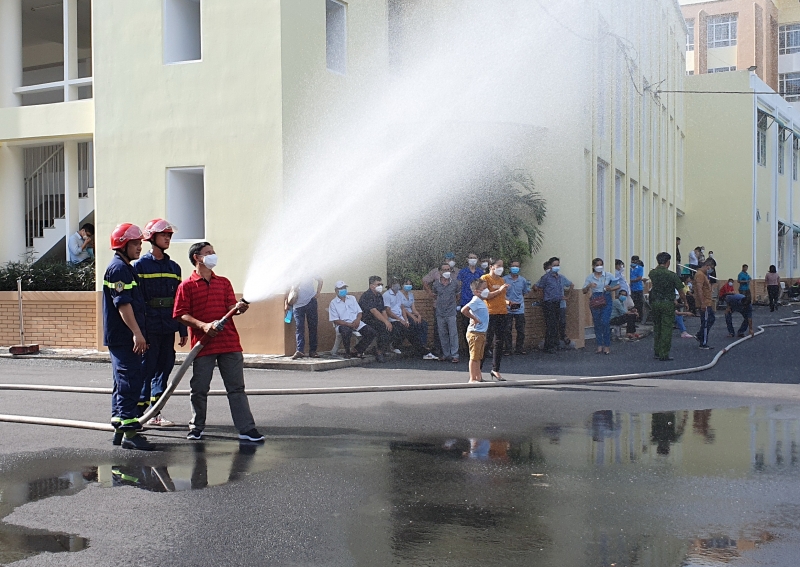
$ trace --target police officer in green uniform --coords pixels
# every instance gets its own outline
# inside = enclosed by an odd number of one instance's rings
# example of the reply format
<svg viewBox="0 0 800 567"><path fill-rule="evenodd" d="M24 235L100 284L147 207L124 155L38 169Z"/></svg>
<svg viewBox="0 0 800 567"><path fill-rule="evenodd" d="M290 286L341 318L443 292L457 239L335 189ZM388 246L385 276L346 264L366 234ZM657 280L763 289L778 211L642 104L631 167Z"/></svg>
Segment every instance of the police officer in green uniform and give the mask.
<svg viewBox="0 0 800 567"><path fill-rule="evenodd" d="M675 292L678 291L681 301L685 302L685 296L682 282L677 274L669 270L672 256L666 252L662 252L657 255L658 266L649 272L649 277L651 281L651 287L649 301L653 319L654 329L654 353L656 358L662 361L674 360L669 355L671 348L672 334L675 318Z"/></svg>

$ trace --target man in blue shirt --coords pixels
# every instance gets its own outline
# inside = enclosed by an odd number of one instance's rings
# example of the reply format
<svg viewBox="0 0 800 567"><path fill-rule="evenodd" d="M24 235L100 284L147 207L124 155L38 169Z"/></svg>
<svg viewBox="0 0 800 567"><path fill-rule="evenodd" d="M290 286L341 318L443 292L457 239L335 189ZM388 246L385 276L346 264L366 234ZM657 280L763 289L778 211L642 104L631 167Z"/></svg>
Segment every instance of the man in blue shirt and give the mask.
<svg viewBox="0 0 800 567"><path fill-rule="evenodd" d="M644 266L637 255L631 256L630 269L630 279L629 286L631 293L630 295L641 321L644 311L643 307L644 303Z"/></svg>
<svg viewBox="0 0 800 567"><path fill-rule="evenodd" d="M467 266L461 269L458 273L457 279L461 282L461 289L459 311L460 315L458 319L459 350L460 354L465 356L469 354L469 350L466 340L466 330L471 320L460 311L466 304L470 302L473 296L471 288L471 283L476 280L479 280L485 272L478 264L478 256L474 253L469 253L467 257Z"/></svg>
<svg viewBox="0 0 800 567"><path fill-rule="evenodd" d="M149 406L156 403L166 388L168 378L175 364L175 332L180 334L180 347L186 346L188 335L186 327L173 318L173 310L176 291L182 280L180 266L170 258L166 251L170 245L172 236L176 228L166 220L158 218L151 221L146 225L143 234L145 240L151 242L152 250L141 257L134 265L145 304L148 349L145 355L145 373L144 382L138 406L141 416ZM151 419L146 425L168 427L176 425L159 414Z"/></svg>
<svg viewBox="0 0 800 567"><path fill-rule="evenodd" d="M531 291L531 284L527 279L520 275L520 261L512 261L510 265L510 274L503 278L507 285L506 298L508 305L507 328L505 336L504 354L510 355L512 351L512 328L516 328L516 346L513 351L516 354L527 354L524 348L525 334L525 319L524 296Z"/></svg>
<svg viewBox="0 0 800 567"><path fill-rule="evenodd" d="M564 298L564 284L560 275L560 258L554 257L548 260L549 269L534 286L543 291L543 299L541 303L546 327L544 352L554 354L559 344L560 312L561 303Z"/></svg>
<svg viewBox="0 0 800 567"><path fill-rule="evenodd" d="M734 332L732 314L734 311L740 313L743 317L743 321L737 332L738 337L741 338L745 336L745 330L749 329L750 336L754 336L752 321L752 305L749 297L742 294L728 294L726 297L726 304L725 319L728 331L730 337L735 337Z"/></svg>
<svg viewBox="0 0 800 567"><path fill-rule="evenodd" d="M748 270L749 266L745 264L742 267L742 271L738 275L737 279L739 284L739 293L744 295L751 299L752 302L750 287L751 276L748 274Z"/></svg>
<svg viewBox="0 0 800 567"><path fill-rule="evenodd" d="M69 263L77 265L89 260L92 258L90 251L92 246L92 242L94 234L94 226L89 223L85 223L78 231L70 236L67 244L69 259Z"/></svg>
<svg viewBox="0 0 800 567"><path fill-rule="evenodd" d="M103 305L104 343L108 348L112 364L114 385L112 396L112 425L117 429L112 443L130 449L151 450L155 447L137 432L142 426L138 419L138 404L144 381L143 356L147 349L145 334L145 302L138 284L138 277L130 261L140 258L143 234L138 226L126 222L115 228L111 236L111 247L115 253L105 273L103 281Z"/></svg>

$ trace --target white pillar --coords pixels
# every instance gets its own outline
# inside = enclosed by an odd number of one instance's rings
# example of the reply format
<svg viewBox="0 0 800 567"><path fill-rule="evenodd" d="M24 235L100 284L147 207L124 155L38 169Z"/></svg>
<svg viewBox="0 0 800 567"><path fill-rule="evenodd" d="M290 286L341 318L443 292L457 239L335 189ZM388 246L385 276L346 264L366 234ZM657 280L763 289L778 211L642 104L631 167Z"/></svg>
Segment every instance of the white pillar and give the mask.
<svg viewBox="0 0 800 567"><path fill-rule="evenodd" d="M64 73L64 102L78 100L78 87L74 86L69 86L68 81L78 78L78 29L77 0L63 0L63 7Z"/></svg>
<svg viewBox="0 0 800 567"><path fill-rule="evenodd" d="M65 141L64 146L64 164L65 186L65 236L67 241L71 235L78 230L80 221L79 214L78 191L78 143L74 141ZM66 253L66 259L69 260L69 252L67 248Z"/></svg>
<svg viewBox="0 0 800 567"><path fill-rule="evenodd" d="M24 169L24 154L22 148L0 144L0 223L6 236L5 238L0 238L0 263L11 261L21 261L26 250L25 235Z"/></svg>
<svg viewBox="0 0 800 567"><path fill-rule="evenodd" d="M22 35L21 0L0 0L0 107L20 106L20 96L13 93L13 89L22 86Z"/></svg>

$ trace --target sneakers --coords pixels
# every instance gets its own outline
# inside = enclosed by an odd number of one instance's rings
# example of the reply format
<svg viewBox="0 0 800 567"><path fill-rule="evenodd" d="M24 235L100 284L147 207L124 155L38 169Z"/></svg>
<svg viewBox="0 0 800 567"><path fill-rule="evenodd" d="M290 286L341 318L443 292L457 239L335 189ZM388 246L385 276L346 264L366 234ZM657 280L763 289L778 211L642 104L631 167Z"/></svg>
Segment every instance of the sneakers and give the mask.
<svg viewBox="0 0 800 567"><path fill-rule="evenodd" d="M714 347L707 345L702 345L702 343L699 347L700 349L705 350L712 350Z"/></svg>
<svg viewBox="0 0 800 567"><path fill-rule="evenodd" d="M428 353L421 358L424 360L438 360L438 357L432 353L430 352Z"/></svg>
<svg viewBox="0 0 800 567"><path fill-rule="evenodd" d="M392 351L393 353L398 355L402 354L402 351L400 349L394 348Z"/></svg>
<svg viewBox="0 0 800 567"><path fill-rule="evenodd" d="M187 435L187 439L190 440L201 440L203 436L203 430L191 429Z"/></svg>
<svg viewBox="0 0 800 567"><path fill-rule="evenodd" d="M297 351L290 357L292 361L293 360L296 360L301 359L305 357L305 355L303 352Z"/></svg>
<svg viewBox="0 0 800 567"><path fill-rule="evenodd" d="M134 436L129 438L124 436L121 442L122 448L129 449L151 451L155 449L155 444L150 443L143 435L137 434Z"/></svg>
<svg viewBox="0 0 800 567"><path fill-rule="evenodd" d="M238 437L241 441L259 442L263 442L265 438L256 429L252 429L244 433L240 433Z"/></svg>
<svg viewBox="0 0 800 567"><path fill-rule="evenodd" d="M159 413L159 414L149 420L146 424L147 426L164 427L174 427L175 423L170 421L165 418Z"/></svg>

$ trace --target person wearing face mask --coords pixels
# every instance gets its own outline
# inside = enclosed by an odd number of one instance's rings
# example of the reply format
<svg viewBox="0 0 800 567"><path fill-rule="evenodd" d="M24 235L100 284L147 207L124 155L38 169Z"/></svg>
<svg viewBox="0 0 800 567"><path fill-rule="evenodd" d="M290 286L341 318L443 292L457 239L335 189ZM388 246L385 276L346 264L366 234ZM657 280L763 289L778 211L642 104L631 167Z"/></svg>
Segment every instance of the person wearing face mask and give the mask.
<svg viewBox="0 0 800 567"><path fill-rule="evenodd" d="M566 333L567 313L567 302L566 295L574 289L574 284L565 276L561 270L560 261L558 257L554 257L549 260L551 264L551 269L557 273L564 293L559 305L559 336L565 347L571 346L571 341ZM558 263L555 265L552 263Z"/></svg>
<svg viewBox="0 0 800 567"><path fill-rule="evenodd" d="M413 327L403 308L403 296L401 283L399 278L392 278L389 290L385 291L383 294L384 303L386 307L386 314L393 326L392 339L393 352L396 354L401 354L400 348L404 340L408 340L415 354L427 360L430 353L421 342L420 335L417 328Z"/></svg>
<svg viewBox="0 0 800 567"><path fill-rule="evenodd" d="M457 279L461 282L461 287L459 311L470 301L473 296L471 286L472 282L481 278L485 271L478 266L478 256L474 253L469 253L467 257L467 266L461 269L458 273ZM466 330L470 322L469 318L462 314L458 318L458 333L460 344L459 353L466 356L469 352L468 345L466 341Z"/></svg>
<svg viewBox="0 0 800 567"><path fill-rule="evenodd" d="M329 321L334 324L336 332L340 334L345 351L345 355L351 358L363 358L365 352L376 336L376 332L362 321L363 312L358 302L354 296L348 294L348 286L344 281L340 280L335 283L335 292L336 296L329 304ZM361 337L355 348L354 353L351 349L351 339L353 335Z"/></svg>
<svg viewBox="0 0 800 567"><path fill-rule="evenodd" d="M484 275L481 279L486 282L489 293L485 299L489 312L489 324L485 341L492 346L492 368L490 375L496 380L505 381L501 374L501 365L507 325L507 318L508 308L506 296L508 285L503 278L504 268L503 260L497 259L490 263L488 274ZM486 351L483 359L487 357Z"/></svg>
<svg viewBox="0 0 800 567"><path fill-rule="evenodd" d="M481 259L479 264L481 269L482 269L484 274L488 273L489 267L491 260L491 259L488 255L484 254Z"/></svg>
<svg viewBox="0 0 800 567"><path fill-rule="evenodd" d="M631 257L630 266L630 284L629 282L630 295L639 316L639 322L643 322L644 308L644 270L643 265L640 265L640 258L635 255Z"/></svg>
<svg viewBox="0 0 800 567"><path fill-rule="evenodd" d="M626 280L625 275L625 266L624 262L620 259L615 259L615 276L620 286L620 291L625 291L629 296L630 292L630 288Z"/></svg>
<svg viewBox="0 0 800 567"><path fill-rule="evenodd" d="M401 307L410 327L411 332L416 333L419 338L419 344L428 352L423 357L424 360L438 360L438 356L427 350L428 338L428 322L424 320L416 308L415 300L412 281L407 277L403 282L400 294Z"/></svg>
<svg viewBox="0 0 800 567"><path fill-rule="evenodd" d="M626 330L627 338L633 340L640 338L636 333L636 322L637 318L635 308L628 308L626 304L628 297L628 292L624 290L620 289L618 297L613 302L612 312L610 324L612 326L626 325Z"/></svg>
<svg viewBox="0 0 800 567"><path fill-rule="evenodd" d="M139 227L130 223L123 223L115 228L111 235L111 249L115 252L103 277L103 344L108 347L112 365L114 387L112 397L112 414L111 423L116 430L112 443L128 449L152 450L155 446L136 432L143 427L139 420L138 404L145 379L143 357L147 349L145 303L139 284L139 278L130 262L140 258L143 234Z"/></svg>
<svg viewBox="0 0 800 567"><path fill-rule="evenodd" d="M470 377L469 383L483 382L481 368L485 350L486 338L490 317L488 307L485 301L489 296L489 292L484 281L475 279L470 286L470 290L473 295L471 300L461 308L461 313L470 320L466 335L469 346L469 373Z"/></svg>
<svg viewBox="0 0 800 567"><path fill-rule="evenodd" d="M226 390L231 415L240 441L263 442L264 438L256 429L245 390L243 352L234 320L229 320L221 332L215 328L215 323L236 307L236 316L248 310L248 303L236 300L232 284L228 279L214 274L218 258L212 245L208 242L197 242L189 248L189 259L195 268L188 279L180 284L176 293L173 317L189 327L192 347L207 335L212 339L198 354L193 363L190 384L192 413L187 440L201 441L206 424L207 403L214 367L218 367Z"/></svg>
<svg viewBox="0 0 800 567"><path fill-rule="evenodd" d="M718 295L719 301L718 303L725 302L728 295L735 293L734 281L733 278L729 278L725 284L720 288Z"/></svg>
<svg viewBox="0 0 800 567"><path fill-rule="evenodd" d="M612 273L604 271L604 262L600 257L592 260L592 272L586 279L582 290L585 295L591 293L590 302L590 310L592 314L597 348L596 353L610 354L610 342L611 338L610 323L612 308L612 293L620 288Z"/></svg>
<svg viewBox="0 0 800 567"><path fill-rule="evenodd" d="M650 304L653 320L654 346L654 357L662 361L672 360L670 356L673 328L675 322L676 312L675 295L677 291L679 303L684 304L686 300L683 284L677 274L670 270L671 256L668 252L662 252L657 255L656 259L658 266L649 272L649 277L652 283L650 294Z"/></svg>
<svg viewBox="0 0 800 567"><path fill-rule="evenodd" d="M363 321L374 330L377 336L376 347L376 361L380 363L386 363L385 353L390 346L394 331L394 326L387 315L386 308L382 294L384 289L381 276L369 276L369 288L364 292L359 300L359 305L363 313Z"/></svg>
<svg viewBox="0 0 800 567"><path fill-rule="evenodd" d="M559 345L560 309L561 301L565 299L564 290L564 285L560 276L560 259L555 257L548 260L549 269L534 286L543 292L543 296L541 304L545 321L545 333L544 352L554 354Z"/></svg>
<svg viewBox="0 0 800 567"><path fill-rule="evenodd" d="M505 276L504 280L508 286L506 296L508 304L507 327L505 334L504 356L509 356L513 353L523 355L528 353L524 350L525 334L525 318L524 297L532 290L531 282L520 275L521 263L515 260L510 263L510 274ZM512 352L512 327L516 327L516 345Z"/></svg>
<svg viewBox="0 0 800 567"><path fill-rule="evenodd" d="M422 285L424 290L433 296L432 284L439 279L441 275L440 268L442 265L447 264L448 268L452 270L450 267L450 262L453 262L453 267L455 264L455 256L453 252L449 252L444 255L444 261L432 269L422 279ZM438 326L435 322L436 318L435 306L434 309L434 318L433 331L434 329L433 346L435 351L441 359L443 356L439 349L441 344Z"/></svg>
<svg viewBox="0 0 800 567"><path fill-rule="evenodd" d="M146 318L148 349L145 355L145 380L139 403L139 411L142 415L149 406L156 403L166 389L168 378L175 365L175 333L180 334L179 344L182 348L187 343L188 335L186 327L178 323L172 316L175 296L177 289L182 280L180 266L170 258L166 251L170 247L172 235L176 231L176 227L164 219L156 218L147 223L143 232L144 240L151 242L152 249L133 264L139 279L139 285L146 303ZM160 413L148 422L148 426L170 427L176 424L164 418Z"/></svg>
<svg viewBox="0 0 800 567"><path fill-rule="evenodd" d="M435 311L442 353L441 361L459 362L459 353L458 332L456 316L459 295L461 290L459 281L454 278L449 264L443 264L440 268L440 278L432 284L432 288L435 299Z"/></svg>
<svg viewBox="0 0 800 567"><path fill-rule="evenodd" d="M709 251L707 260L706 261L712 263L711 267L708 272L709 280L713 287L718 282L717 278L716 269L717 263L714 257L713 251Z"/></svg>

